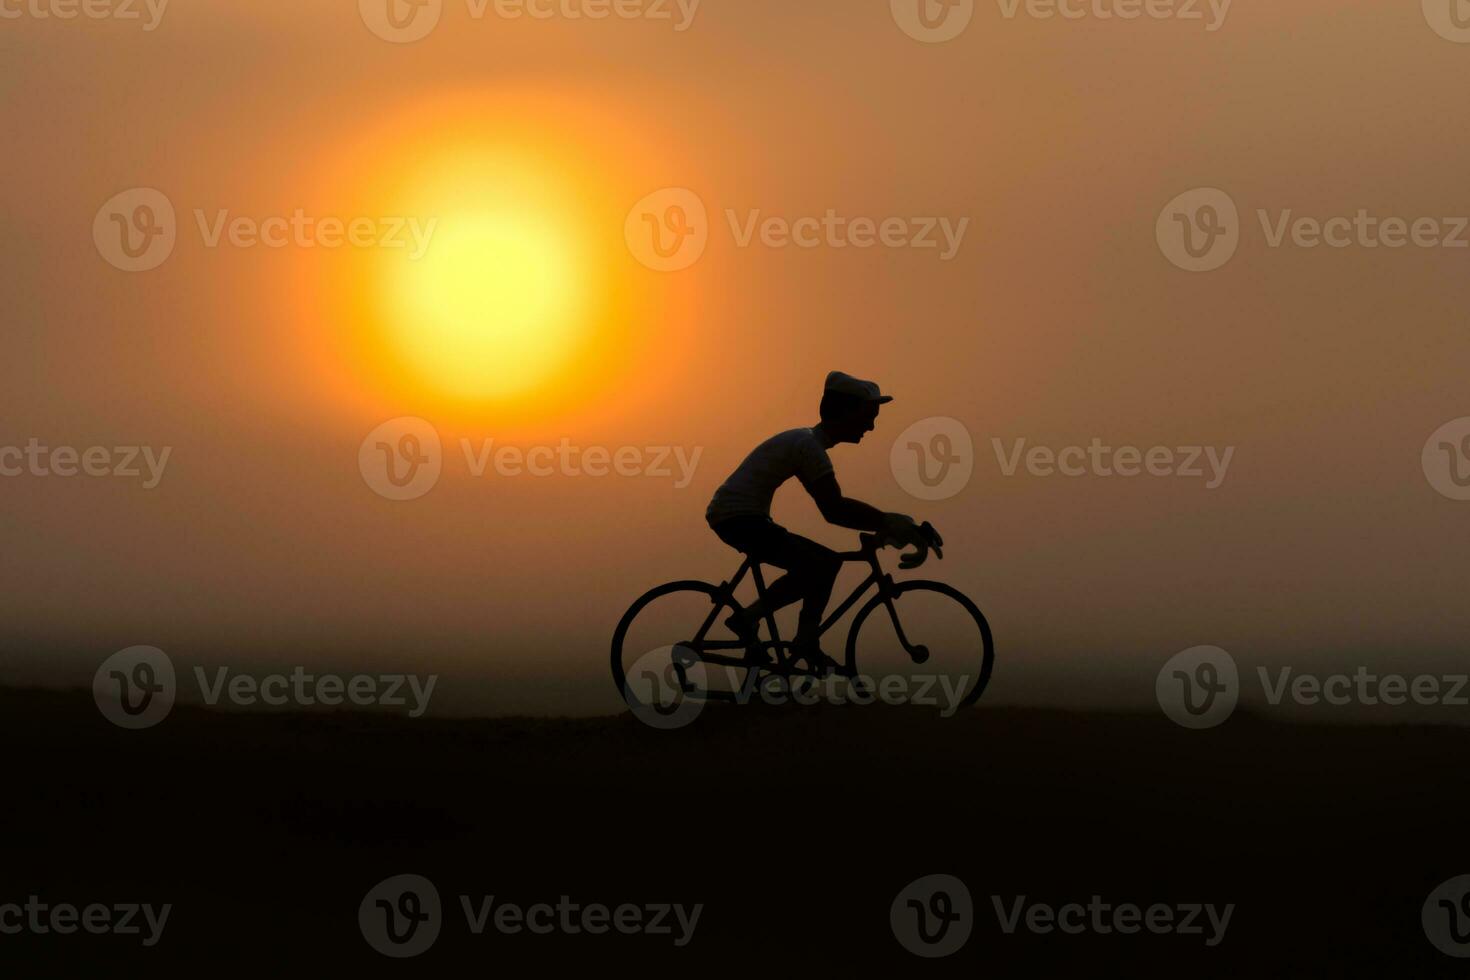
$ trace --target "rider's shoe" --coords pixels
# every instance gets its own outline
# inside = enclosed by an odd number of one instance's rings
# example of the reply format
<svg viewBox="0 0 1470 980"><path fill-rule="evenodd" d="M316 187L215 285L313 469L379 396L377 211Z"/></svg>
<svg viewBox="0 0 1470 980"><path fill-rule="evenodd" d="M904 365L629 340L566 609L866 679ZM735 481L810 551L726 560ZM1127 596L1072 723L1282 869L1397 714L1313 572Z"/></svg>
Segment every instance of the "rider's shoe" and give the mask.
<svg viewBox="0 0 1470 980"><path fill-rule="evenodd" d="M823 652L819 647L814 646L798 654L798 659L806 664L807 669L820 678L829 676L840 669L838 662Z"/></svg>

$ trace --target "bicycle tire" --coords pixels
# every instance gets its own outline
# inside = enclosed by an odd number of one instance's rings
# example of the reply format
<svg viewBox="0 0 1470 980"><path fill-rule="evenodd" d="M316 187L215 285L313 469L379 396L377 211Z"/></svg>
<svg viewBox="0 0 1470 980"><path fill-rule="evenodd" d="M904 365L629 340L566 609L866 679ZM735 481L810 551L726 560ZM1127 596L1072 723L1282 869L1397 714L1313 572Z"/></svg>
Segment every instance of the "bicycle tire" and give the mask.
<svg viewBox="0 0 1470 980"><path fill-rule="evenodd" d="M623 647L629 630L641 612L658 599L681 592L699 593L705 595L711 603L722 608L716 610L714 623L720 624L728 613L724 611L734 612L738 608L729 598L721 594L720 588L705 582L694 580L681 580L664 584L651 589L635 600L621 618L613 636L611 647L611 666L613 679L619 695L631 706L636 698L627 682L626 664ZM693 637L672 637L670 643L689 639ZM691 623L689 627L692 634L697 627L698 623ZM634 660L646 651L634 651Z"/></svg>
<svg viewBox="0 0 1470 980"><path fill-rule="evenodd" d="M978 678L973 687L959 703L959 708L973 705L985 691L992 675L994 663L994 644L988 621L975 603L960 591L944 583L927 580L912 580L899 583L890 591L889 598L896 602L906 593L925 591L938 593L957 601L977 624L982 642L981 660ZM847 636L845 669L853 679L858 676L857 659L857 641L861 628L875 608L883 607L884 596L879 594L872 597L855 616Z"/></svg>

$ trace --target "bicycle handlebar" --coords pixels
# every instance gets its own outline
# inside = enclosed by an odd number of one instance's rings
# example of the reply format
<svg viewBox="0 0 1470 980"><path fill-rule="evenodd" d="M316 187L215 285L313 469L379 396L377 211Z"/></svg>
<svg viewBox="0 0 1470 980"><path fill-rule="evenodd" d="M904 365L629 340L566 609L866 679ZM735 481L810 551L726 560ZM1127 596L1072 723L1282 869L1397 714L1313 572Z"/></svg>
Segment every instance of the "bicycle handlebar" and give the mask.
<svg viewBox="0 0 1470 980"><path fill-rule="evenodd" d="M852 552L839 553L838 557L844 561L869 561L885 544L882 535L875 532L859 534L860 550ZM916 567L928 558L930 545L917 545L918 550L902 556L906 558L917 556L917 561L902 567ZM926 522L920 526L933 537L938 537L930 523ZM898 548L903 545L893 545Z"/></svg>

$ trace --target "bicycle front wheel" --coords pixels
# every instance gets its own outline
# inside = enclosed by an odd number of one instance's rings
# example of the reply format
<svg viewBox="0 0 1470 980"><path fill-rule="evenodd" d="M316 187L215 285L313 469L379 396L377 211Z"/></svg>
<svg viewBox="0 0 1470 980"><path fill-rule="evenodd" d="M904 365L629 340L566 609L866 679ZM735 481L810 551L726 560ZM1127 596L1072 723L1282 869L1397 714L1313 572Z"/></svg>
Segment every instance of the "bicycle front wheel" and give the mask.
<svg viewBox="0 0 1470 980"><path fill-rule="evenodd" d="M947 716L976 702L985 690L993 671L994 649L990 627L980 609L964 594L944 583L920 580L899 583L886 595L875 595L857 614L847 637L845 672L876 701L936 706Z"/></svg>

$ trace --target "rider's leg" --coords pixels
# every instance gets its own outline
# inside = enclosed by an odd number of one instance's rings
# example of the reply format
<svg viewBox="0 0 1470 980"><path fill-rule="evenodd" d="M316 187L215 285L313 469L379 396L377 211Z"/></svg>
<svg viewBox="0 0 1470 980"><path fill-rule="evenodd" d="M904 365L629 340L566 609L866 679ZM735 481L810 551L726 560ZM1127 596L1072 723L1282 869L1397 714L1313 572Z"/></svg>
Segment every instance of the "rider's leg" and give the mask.
<svg viewBox="0 0 1470 980"><path fill-rule="evenodd" d="M804 601L798 617L798 629L794 642L797 647L816 647L821 623L841 566L841 559L828 549L811 542L820 550L811 552L800 569L793 569L788 576L793 578L800 574Z"/></svg>
<svg viewBox="0 0 1470 980"><path fill-rule="evenodd" d="M764 599L759 598L746 609L747 616L757 621L804 598L811 589L800 575L789 573L775 580L766 587ZM765 563L775 565L773 560Z"/></svg>
<svg viewBox="0 0 1470 980"><path fill-rule="evenodd" d="M820 625L842 562L835 552L818 543L792 533L765 518L736 518L716 526L714 530L723 541L759 562L781 568L788 572L765 588L765 595L743 611L752 625L770 614L797 601L803 601L794 646L815 654L820 653L817 642Z"/></svg>
<svg viewBox="0 0 1470 980"><path fill-rule="evenodd" d="M798 649L816 652L820 626L842 563L837 554L824 546L797 535L786 532L776 547L769 549L760 560L784 569L788 573L767 587L765 601L759 600L746 610L748 616L757 619L799 600L803 603L798 619L798 629L792 644Z"/></svg>
<svg viewBox="0 0 1470 980"><path fill-rule="evenodd" d="M791 571L794 566L801 566L803 550L795 542L805 541L767 518L753 516L731 518L711 527L717 536L726 544L758 562ZM793 575L787 574L767 585L762 596L744 611L753 620L758 620L805 597L812 590L801 574Z"/></svg>

